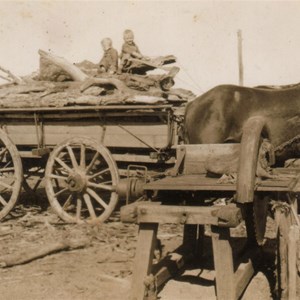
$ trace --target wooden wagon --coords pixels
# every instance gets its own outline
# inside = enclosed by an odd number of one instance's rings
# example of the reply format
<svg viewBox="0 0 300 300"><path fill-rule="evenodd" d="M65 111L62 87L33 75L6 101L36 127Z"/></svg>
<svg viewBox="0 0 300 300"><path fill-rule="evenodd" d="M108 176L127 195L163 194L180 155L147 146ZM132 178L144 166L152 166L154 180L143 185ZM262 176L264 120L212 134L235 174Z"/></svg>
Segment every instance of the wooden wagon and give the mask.
<svg viewBox="0 0 300 300"><path fill-rule="evenodd" d="M264 138L268 137L268 131L263 118L255 117L248 120L243 129L243 135L241 144L181 145L177 147L176 163L173 169L168 172L165 177L144 184L143 188L147 201L122 208L121 217L124 222L137 222L139 226L139 234L134 264L131 299L139 300L146 299L156 299L158 289L175 273L186 257L195 252L199 255L204 236L203 225L211 227L214 268L216 272L215 278L217 299L231 300L240 298L256 271L260 253L258 245L263 243L266 227L268 211L272 199L279 208L275 214L280 236L279 240L278 265L280 269L279 283L282 299L296 299L296 259L295 240L288 246L290 224L299 224L299 219L297 215L297 198L300 191L300 169L274 168L271 178L261 178L256 175ZM158 225L167 223L184 225L183 243L181 249L185 250L179 259L171 260L167 256L164 262L153 264L154 251L157 247L157 237ZM237 180L223 180L208 176L206 166L208 159L221 159L233 153L239 157ZM236 255L236 249L233 249L230 229L239 225L244 219L246 224L248 241L242 255ZM270 151L264 158L270 160L273 156ZM195 295L193 299L201 299L201 295ZM223 205L216 204L221 197Z"/></svg>
<svg viewBox="0 0 300 300"><path fill-rule="evenodd" d="M18 199L22 185L28 190L36 190L39 184L43 178L48 200L55 211L65 222L90 223L96 223L106 220L115 208L119 198L116 189L120 176L126 175L141 164L155 165L163 169L174 162L175 151L171 149L178 141L176 119L172 105L126 105L84 106L25 108L0 108L0 122L1 126L0 135L0 219L4 218L14 207Z"/></svg>

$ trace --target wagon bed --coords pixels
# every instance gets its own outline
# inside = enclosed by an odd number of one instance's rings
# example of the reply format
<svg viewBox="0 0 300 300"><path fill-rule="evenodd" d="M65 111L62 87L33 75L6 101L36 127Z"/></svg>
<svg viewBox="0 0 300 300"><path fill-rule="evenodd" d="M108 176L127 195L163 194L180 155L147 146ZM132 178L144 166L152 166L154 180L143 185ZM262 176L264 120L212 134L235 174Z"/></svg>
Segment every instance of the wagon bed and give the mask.
<svg viewBox="0 0 300 300"><path fill-rule="evenodd" d="M172 112L172 105L109 105L105 106L83 106L61 107L21 108L0 108L1 126L16 145L35 145L42 146L41 144L53 146L64 139L74 135L87 134L94 137L108 147L129 147L148 148L146 145L124 131L119 125L126 127L135 135L154 148L160 148L167 145L167 127L170 116Z"/></svg>
<svg viewBox="0 0 300 300"><path fill-rule="evenodd" d="M111 105L52 107L0 108L1 141L0 158L0 176L4 180L2 184L4 198L0 200L0 220L12 209L16 202L22 185L28 190L35 192L41 181L44 180L47 194L50 203L63 220L67 222L82 222L95 223L103 221L108 218L119 200L116 190L120 175L128 175L128 165L135 165L152 164L154 169L159 165L160 170L165 169L167 165L174 163L175 152L174 147L178 140L174 106L170 104L163 104L149 105ZM34 185L28 183L33 177L37 178Z"/></svg>

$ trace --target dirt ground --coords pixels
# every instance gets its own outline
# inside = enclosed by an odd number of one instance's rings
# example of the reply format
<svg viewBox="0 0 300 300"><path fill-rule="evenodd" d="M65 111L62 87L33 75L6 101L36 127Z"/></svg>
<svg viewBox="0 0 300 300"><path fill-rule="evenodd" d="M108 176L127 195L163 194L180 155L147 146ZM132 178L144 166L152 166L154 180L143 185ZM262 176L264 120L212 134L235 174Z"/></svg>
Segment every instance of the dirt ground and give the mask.
<svg viewBox="0 0 300 300"><path fill-rule="evenodd" d="M0 223L0 264L7 255L27 254L33 253L59 242L81 242L84 247L67 251L60 251L24 264L0 269L0 299L28 300L43 299L47 300L100 299L105 299L123 300L129 297L132 272L138 229L137 225L120 223L119 213L115 212L108 222L97 227L72 225L62 223L56 215L47 206L29 205L24 194L20 204L7 219ZM187 266L176 278L167 282L158 295L160 300L179 300L183 299L192 300L201 299L206 300L215 299L214 271L202 269L198 264ZM265 265L261 266L242 297L243 300L262 299L272 299L270 290L274 284L272 265L273 252L272 247L272 241L273 237L271 233L267 242ZM182 227L173 225L165 225L160 227L158 236L163 244L163 254L173 250L180 242L182 238ZM244 235L245 228L242 224L238 231L232 234ZM272 222L268 222L268 233L272 232ZM41 200L46 201L43 195Z"/></svg>

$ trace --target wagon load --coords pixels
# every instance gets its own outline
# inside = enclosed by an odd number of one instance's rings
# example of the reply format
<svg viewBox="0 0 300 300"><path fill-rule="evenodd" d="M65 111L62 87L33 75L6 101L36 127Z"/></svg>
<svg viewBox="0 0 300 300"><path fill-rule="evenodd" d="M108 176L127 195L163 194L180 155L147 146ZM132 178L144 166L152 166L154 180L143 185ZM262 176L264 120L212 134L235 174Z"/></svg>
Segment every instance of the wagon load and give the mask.
<svg viewBox="0 0 300 300"><path fill-rule="evenodd" d="M180 69L176 66L168 67L161 67L165 64L173 63L177 59L173 56L160 57L157 62L134 62L135 69L140 69L139 74L131 72L111 75L106 73L98 74L96 65L88 61L84 61L78 64L73 64L61 57L39 50L40 58L40 69L38 73L31 76L19 77L2 68L0 69L6 76L0 76L10 82L0 86L0 107L4 108L23 107L61 107L79 105L100 105L136 103L149 104L164 103L181 104L195 98L194 94L190 91L183 89L178 89L172 88L174 84L174 78ZM164 68L168 73L151 75L146 74L147 71L157 68Z"/></svg>

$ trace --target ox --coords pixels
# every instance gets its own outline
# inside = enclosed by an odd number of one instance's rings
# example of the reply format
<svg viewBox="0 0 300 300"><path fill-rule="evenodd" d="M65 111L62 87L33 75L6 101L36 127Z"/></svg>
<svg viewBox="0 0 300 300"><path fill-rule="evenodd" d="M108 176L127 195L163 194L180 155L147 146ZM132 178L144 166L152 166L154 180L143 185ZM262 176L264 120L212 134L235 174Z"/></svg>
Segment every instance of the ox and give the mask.
<svg viewBox="0 0 300 300"><path fill-rule="evenodd" d="M230 143L240 142L244 123L251 117L256 116L260 116L264 117L269 128L272 144L276 147L292 139L300 133L300 85L289 86L288 88L277 89L259 88L252 88L230 85L222 85L214 88L203 94L187 105L185 113L185 138L187 143L192 144L197 144ZM277 157L277 161L281 162L288 157L295 157L299 156L299 150L297 146L287 152L276 153Z"/></svg>

